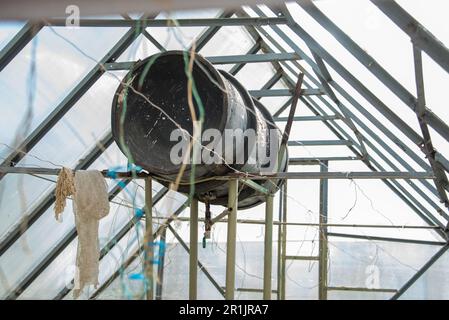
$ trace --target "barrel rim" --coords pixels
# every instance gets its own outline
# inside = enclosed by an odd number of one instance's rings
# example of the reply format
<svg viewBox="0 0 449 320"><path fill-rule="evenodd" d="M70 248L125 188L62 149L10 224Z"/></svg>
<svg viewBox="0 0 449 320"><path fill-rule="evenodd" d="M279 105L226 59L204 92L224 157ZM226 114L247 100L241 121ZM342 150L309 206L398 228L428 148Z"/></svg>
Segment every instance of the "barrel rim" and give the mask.
<svg viewBox="0 0 449 320"><path fill-rule="evenodd" d="M120 141L119 126L120 117L116 117L116 110L122 108L123 102L119 102L118 99L124 88L124 83L121 81L115 92L112 103L111 116L111 128L113 136L120 150L126 155ZM147 57L145 59L137 61L123 79L132 79L133 75L139 70L144 67L146 63L152 59L154 59L153 64L162 57L171 56L182 56L186 53L190 56L192 52L180 50L169 50L171 51L160 52ZM221 88L225 88L223 77L211 63L199 53L195 52L195 63L201 63L206 68L209 73L219 85ZM218 129L222 132L225 128L228 115L228 109L229 99L227 94L222 94L223 100L221 107L222 116L219 123ZM178 174L179 170L160 172L159 168L154 168L146 164L135 162L136 165L139 165L150 172L158 174L169 175L174 175ZM188 172L192 166L187 164L185 171ZM206 72L201 68L202 73Z"/></svg>

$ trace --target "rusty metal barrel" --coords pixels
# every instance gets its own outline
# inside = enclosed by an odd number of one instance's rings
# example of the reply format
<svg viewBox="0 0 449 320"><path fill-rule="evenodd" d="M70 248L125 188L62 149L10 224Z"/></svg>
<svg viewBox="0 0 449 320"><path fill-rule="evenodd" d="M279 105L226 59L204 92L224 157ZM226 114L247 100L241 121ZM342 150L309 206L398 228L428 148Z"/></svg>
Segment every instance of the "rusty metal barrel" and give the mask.
<svg viewBox="0 0 449 320"><path fill-rule="evenodd" d="M213 178L242 172L249 174L270 173L287 170L288 154L278 159L277 149L269 150L274 145L280 141L281 134L268 110L257 100L252 98L248 92L235 77L224 71L215 69L212 64L199 54L195 54L191 74L188 68L188 64L191 58L190 53L182 51L167 51L147 58L135 64L118 87L113 100L111 116L113 136L117 144L130 162L143 168L156 177L164 185L174 182L183 166L184 169L178 191L188 193L192 187L189 183L193 168L195 180L194 187L195 195L200 201L221 205L227 205L228 181ZM240 185L238 203L240 208L248 208L265 201L265 197L246 185ZM194 130L192 115L192 106L199 121L201 113L204 117L197 140L193 140ZM277 180L271 181L262 180L256 181L274 193L283 181ZM194 142L198 152L191 152L187 158L183 148L186 142ZM262 162L256 150L265 154L270 159L269 164ZM209 132L220 133L219 137L205 137ZM192 87L189 94L188 75L192 77ZM199 155L199 159L191 159L194 154ZM185 164L185 159L190 159L189 163ZM202 159L208 157L209 161Z"/></svg>

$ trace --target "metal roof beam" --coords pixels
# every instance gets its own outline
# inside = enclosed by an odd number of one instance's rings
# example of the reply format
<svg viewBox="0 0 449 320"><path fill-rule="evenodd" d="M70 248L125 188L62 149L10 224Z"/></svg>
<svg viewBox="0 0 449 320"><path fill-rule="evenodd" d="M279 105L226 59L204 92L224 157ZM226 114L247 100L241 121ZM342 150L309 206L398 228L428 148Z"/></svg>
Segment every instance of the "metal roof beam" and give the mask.
<svg viewBox="0 0 449 320"><path fill-rule="evenodd" d="M42 28L45 25L41 22L27 22L23 28L16 34L0 52L0 73L8 64L33 38Z"/></svg>

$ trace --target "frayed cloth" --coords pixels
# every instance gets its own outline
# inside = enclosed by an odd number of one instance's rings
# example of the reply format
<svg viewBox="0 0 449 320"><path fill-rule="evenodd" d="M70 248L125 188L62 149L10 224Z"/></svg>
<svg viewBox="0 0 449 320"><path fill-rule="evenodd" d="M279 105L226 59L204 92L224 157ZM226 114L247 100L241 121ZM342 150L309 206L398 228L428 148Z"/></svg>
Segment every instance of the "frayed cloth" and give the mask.
<svg viewBox="0 0 449 320"><path fill-rule="evenodd" d="M72 170L64 167L61 170L58 176L55 193L55 208L54 206L55 217L57 221L60 221L60 214L64 211L66 204L66 198L75 194L74 174Z"/></svg>
<svg viewBox="0 0 449 320"><path fill-rule="evenodd" d="M101 172L95 170L83 171L76 171L74 175L71 169L63 168L58 177L56 192L55 217L58 221L65 207L66 197L73 195L73 209L78 237L78 243L76 261L75 285L73 293L74 298L78 298L83 289L87 285L91 285L98 286L99 261L100 253L98 233L99 225L99 220L106 216L109 212L109 203L107 185L105 180Z"/></svg>
<svg viewBox="0 0 449 320"><path fill-rule="evenodd" d="M75 189L73 209L75 216L75 222L78 235L78 243L76 263L77 271L75 277L74 299L78 297L85 285L94 285L96 289L98 284L99 262L100 252L98 235L99 221L109 213L109 203L107 185L103 176L99 171L76 171L74 181Z"/></svg>

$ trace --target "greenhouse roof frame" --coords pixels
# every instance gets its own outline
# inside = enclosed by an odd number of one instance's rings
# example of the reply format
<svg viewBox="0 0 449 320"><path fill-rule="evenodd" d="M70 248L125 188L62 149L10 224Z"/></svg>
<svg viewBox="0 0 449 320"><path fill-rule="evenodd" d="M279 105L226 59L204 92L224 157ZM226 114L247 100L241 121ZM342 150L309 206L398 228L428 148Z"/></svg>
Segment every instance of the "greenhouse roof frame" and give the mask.
<svg viewBox="0 0 449 320"><path fill-rule="evenodd" d="M182 26L200 26L209 27L195 40L198 51L205 46L223 26L242 26L254 40L254 46L245 54L209 57L210 62L218 64L234 64L230 74L237 74L246 63L269 62L276 71L271 79L259 90L250 91L256 97L292 96L295 88L295 80L288 73L295 74L299 70L304 73L304 89L300 101L316 115L307 117L295 117L292 121L322 121L340 140L315 142L323 145L336 144L346 145L355 155L352 159L361 161L371 170L419 216L430 226L436 226L436 231L442 240L440 251L400 289L393 296L394 300L398 298L448 249L449 201L447 194L449 185L446 174L449 170L449 161L433 147L428 126L432 128L443 138L449 142L449 126L425 105L421 50L425 52L448 73L449 71L449 50L433 35L394 1L370 0L376 6L410 37L413 45L417 94L412 94L371 56L365 51L314 5L312 1L297 1L301 7L339 42L370 72L413 111L419 121L421 132L417 132L403 120L342 65L296 22L285 6L270 8L275 16L267 16L259 7L250 7L258 17L250 16L246 10L224 11L219 17L210 19L182 19L176 21ZM116 27L125 26L131 28L82 80L0 165L0 179L13 172L11 167L15 167L106 71L110 70L128 70L135 62L115 62L138 36L142 35L162 51L166 49L142 26L163 27L172 26L172 20L154 19L155 15L145 15L140 19L81 19L80 26ZM66 20L49 19L44 21L28 22L0 52L0 72L46 25L63 26ZM55 198L52 191L0 241L0 256L7 251L34 222L54 203ZM76 236L75 227L67 237L33 268L21 282L11 290L7 298L15 299L28 287ZM326 64L333 69L411 141L399 139L332 78ZM393 159L409 169L402 179L415 178L419 180L407 180L406 183L425 199L435 212L429 210L397 181L393 179L395 172L389 176L381 164L372 157L366 146L394 169ZM396 152L384 141L365 125L366 120L383 129L392 143L398 146L422 168L424 172L417 172ZM113 143L112 133L107 133L78 164L75 169L86 169L101 155L105 148ZM102 258L133 225L131 220L102 251ZM281 27L286 27L305 42L313 56L310 57ZM338 98L337 93L345 99L367 119L360 119ZM290 98L282 107L273 114L277 121L286 121L280 115L292 103ZM291 159L292 163L319 162L339 159ZM287 51L263 26L267 27L290 47L291 51ZM428 162L406 145L411 142L421 149ZM109 194L111 200L123 188L118 184ZM271 89L281 79L289 89ZM437 196L445 209L427 196L427 192ZM70 291L65 288L56 298L62 298ZM332 173L314 176L316 178L330 178ZM167 190L162 190L155 201L161 200ZM324 113L323 105L332 110L334 114ZM313 70L312 74L301 64L306 64ZM373 140L382 147L383 151L374 145ZM432 178L433 185L423 178ZM30 169L27 173L40 174ZM338 125L338 120L343 121L344 126ZM351 137L348 132L352 132L356 138ZM350 172L345 178L352 178ZM25 229L22 224L27 221Z"/></svg>

